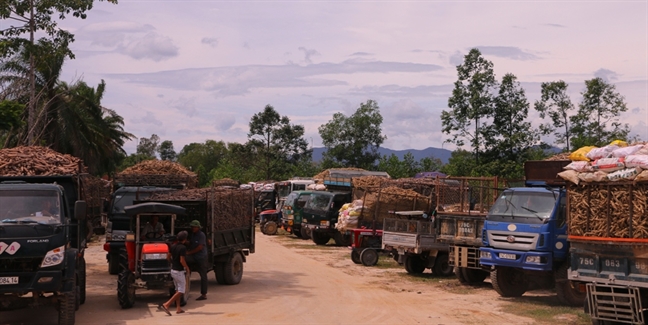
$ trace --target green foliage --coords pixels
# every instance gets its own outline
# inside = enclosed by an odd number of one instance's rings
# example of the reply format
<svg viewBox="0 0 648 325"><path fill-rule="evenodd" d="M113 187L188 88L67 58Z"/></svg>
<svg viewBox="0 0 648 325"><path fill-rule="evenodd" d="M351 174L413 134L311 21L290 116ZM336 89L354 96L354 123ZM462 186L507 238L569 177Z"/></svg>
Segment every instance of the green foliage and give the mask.
<svg viewBox="0 0 648 325"><path fill-rule="evenodd" d="M166 140L161 143L157 149L157 151L160 155L160 159L163 160L175 161L177 157L177 155L175 151L173 146L173 142L169 140Z"/></svg>
<svg viewBox="0 0 648 325"><path fill-rule="evenodd" d="M177 158L179 163L195 171L201 165L208 171L210 171L218 166L228 153L227 145L222 141L208 140L203 143L192 143L185 145L181 151L178 154Z"/></svg>
<svg viewBox="0 0 648 325"><path fill-rule="evenodd" d="M157 134L153 134L150 138L141 137L139 142L137 146L136 152L147 157L151 157L152 159L156 159L156 152L158 151L160 138Z"/></svg>
<svg viewBox="0 0 648 325"><path fill-rule="evenodd" d="M10 130L14 128L20 127L22 125L22 121L21 117L24 112L25 106L15 101L4 100L0 102L0 130Z"/></svg>
<svg viewBox="0 0 648 325"><path fill-rule="evenodd" d="M348 117L341 113L337 113L333 115L333 119L322 125L318 129L324 145L327 149L324 155L322 164L324 168L341 167L355 167L369 169L373 169L377 159L381 158L378 149L387 137L382 135L382 130L381 126L383 121L377 102L369 99L366 103L362 103L353 115Z"/></svg>
<svg viewBox="0 0 648 325"><path fill-rule="evenodd" d="M570 146L571 133L570 118L570 113L574 108L567 92L568 85L563 81L561 81L542 83L541 88L541 99L535 102L534 109L539 112L541 118L543 119L547 116L551 118L551 123L545 123L541 124L540 129L544 135L553 133L556 139L555 142L558 144L566 144L566 151L571 151Z"/></svg>
<svg viewBox="0 0 648 325"><path fill-rule="evenodd" d="M195 172L198 176L198 182L200 187L206 187L206 186L210 185L210 180L208 172L204 166L203 165L199 165L199 166L195 171Z"/></svg>
<svg viewBox="0 0 648 325"><path fill-rule="evenodd" d="M493 99L491 94L497 83L494 75L492 63L481 56L480 50L474 48L465 56L463 64L457 66L458 79L455 83L455 87L448 101L449 111L443 111L441 115L442 125L442 132L452 136L447 141L461 147L468 141L476 159L479 160L479 152L484 145L482 140L487 126L484 120L492 114L493 108Z"/></svg>
<svg viewBox="0 0 648 325"><path fill-rule="evenodd" d="M603 146L616 139L626 140L629 132L629 125L620 123L619 118L619 114L628 110L624 97L617 92L614 85L608 83L600 78L595 78L590 80L585 80L586 89L582 94L583 98L579 106L577 114L571 117L573 138L572 143L576 148L588 145Z"/></svg>
<svg viewBox="0 0 648 325"><path fill-rule="evenodd" d="M443 166L440 171L448 175L453 176L481 176L473 172L477 165L474 155L474 153L461 149L457 149L451 153L451 157L449 158L448 163Z"/></svg>
<svg viewBox="0 0 648 325"><path fill-rule="evenodd" d="M378 163L377 170L386 172L393 178L405 178L414 177L417 173L427 171L438 171L443 165L440 159L429 157L423 158L417 162L412 154L408 152L404 156L402 161L394 154L388 155L390 156L385 155L380 158Z"/></svg>
<svg viewBox="0 0 648 325"><path fill-rule="evenodd" d="M258 156L254 161L258 170L263 172L266 180L284 178L298 162L303 159L311 160L312 151L308 149L308 143L304 137L304 127L301 125L290 124L290 119L286 116L280 116L278 112L270 105L266 105L263 111L254 115L249 123L250 131L248 134L248 142L246 145L251 147Z"/></svg>
<svg viewBox="0 0 648 325"><path fill-rule="evenodd" d="M443 163L439 158L429 157L425 157L420 160L421 172L425 172L440 171L444 164Z"/></svg>

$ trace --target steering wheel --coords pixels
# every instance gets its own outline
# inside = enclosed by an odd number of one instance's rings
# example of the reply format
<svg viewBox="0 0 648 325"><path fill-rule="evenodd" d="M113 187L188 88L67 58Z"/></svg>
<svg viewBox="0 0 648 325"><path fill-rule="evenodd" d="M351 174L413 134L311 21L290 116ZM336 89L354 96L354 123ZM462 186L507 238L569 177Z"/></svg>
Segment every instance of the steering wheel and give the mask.
<svg viewBox="0 0 648 325"><path fill-rule="evenodd" d="M149 232L145 234L144 237L148 239L159 239L163 237L165 235L158 232Z"/></svg>

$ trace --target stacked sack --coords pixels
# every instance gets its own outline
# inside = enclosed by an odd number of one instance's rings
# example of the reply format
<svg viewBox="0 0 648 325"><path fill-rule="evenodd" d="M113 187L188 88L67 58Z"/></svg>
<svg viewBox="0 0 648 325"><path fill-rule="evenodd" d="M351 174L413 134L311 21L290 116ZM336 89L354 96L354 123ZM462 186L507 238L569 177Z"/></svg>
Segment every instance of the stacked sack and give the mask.
<svg viewBox="0 0 648 325"><path fill-rule="evenodd" d="M339 213L338 221L336 225L336 229L343 232L349 229L353 229L358 227L358 220L361 215L364 203L363 204L363 200L356 200L351 203L348 203L342 206Z"/></svg>
<svg viewBox="0 0 648 325"><path fill-rule="evenodd" d="M575 184L579 184L579 182L602 182L626 180L639 181L648 181L648 144L639 144L629 145L622 141L617 140L602 148L592 147L583 147L570 154L569 159L573 161L568 165L564 167L565 171L557 174L562 178Z"/></svg>

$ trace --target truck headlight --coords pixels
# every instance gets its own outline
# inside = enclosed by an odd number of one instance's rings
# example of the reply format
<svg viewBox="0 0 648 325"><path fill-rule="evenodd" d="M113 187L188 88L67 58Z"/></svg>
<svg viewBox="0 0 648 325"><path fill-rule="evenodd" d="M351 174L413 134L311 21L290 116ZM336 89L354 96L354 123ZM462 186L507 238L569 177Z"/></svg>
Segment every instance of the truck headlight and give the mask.
<svg viewBox="0 0 648 325"><path fill-rule="evenodd" d="M526 258L526 262L529 263L535 263L540 264L541 262L541 257L539 256L527 256Z"/></svg>
<svg viewBox="0 0 648 325"><path fill-rule="evenodd" d="M492 257L490 252L486 251L480 251L480 258L491 259Z"/></svg>
<svg viewBox="0 0 648 325"><path fill-rule="evenodd" d="M143 259L146 260L152 260L167 259L167 254L163 253L153 253L149 254L143 254Z"/></svg>
<svg viewBox="0 0 648 325"><path fill-rule="evenodd" d="M47 252L40 266L42 268L49 267L61 264L64 260L65 246L61 246L61 247L56 248Z"/></svg>

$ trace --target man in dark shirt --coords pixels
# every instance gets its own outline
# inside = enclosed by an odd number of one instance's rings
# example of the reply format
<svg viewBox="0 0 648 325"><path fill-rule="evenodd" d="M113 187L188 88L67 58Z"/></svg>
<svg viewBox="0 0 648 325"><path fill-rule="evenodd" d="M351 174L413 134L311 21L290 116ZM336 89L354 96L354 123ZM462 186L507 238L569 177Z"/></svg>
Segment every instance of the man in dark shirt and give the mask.
<svg viewBox="0 0 648 325"><path fill-rule="evenodd" d="M159 305L170 317L171 315L169 308L173 302L176 304L176 314L185 313L181 308L181 304L182 298L185 293L186 285L186 273L189 273L189 268L185 259L187 251L186 245L188 234L185 230L178 233L177 238L178 242L171 247L170 252L171 264L172 262L171 274L176 291L174 295L165 303Z"/></svg>
<svg viewBox="0 0 648 325"><path fill-rule="evenodd" d="M199 273L201 280L201 295L195 300L205 300L207 292L208 286L207 270L208 268L207 248L206 235L201 230L201 223L197 220L193 220L190 224L192 231L189 241L189 249L187 252L187 262Z"/></svg>

